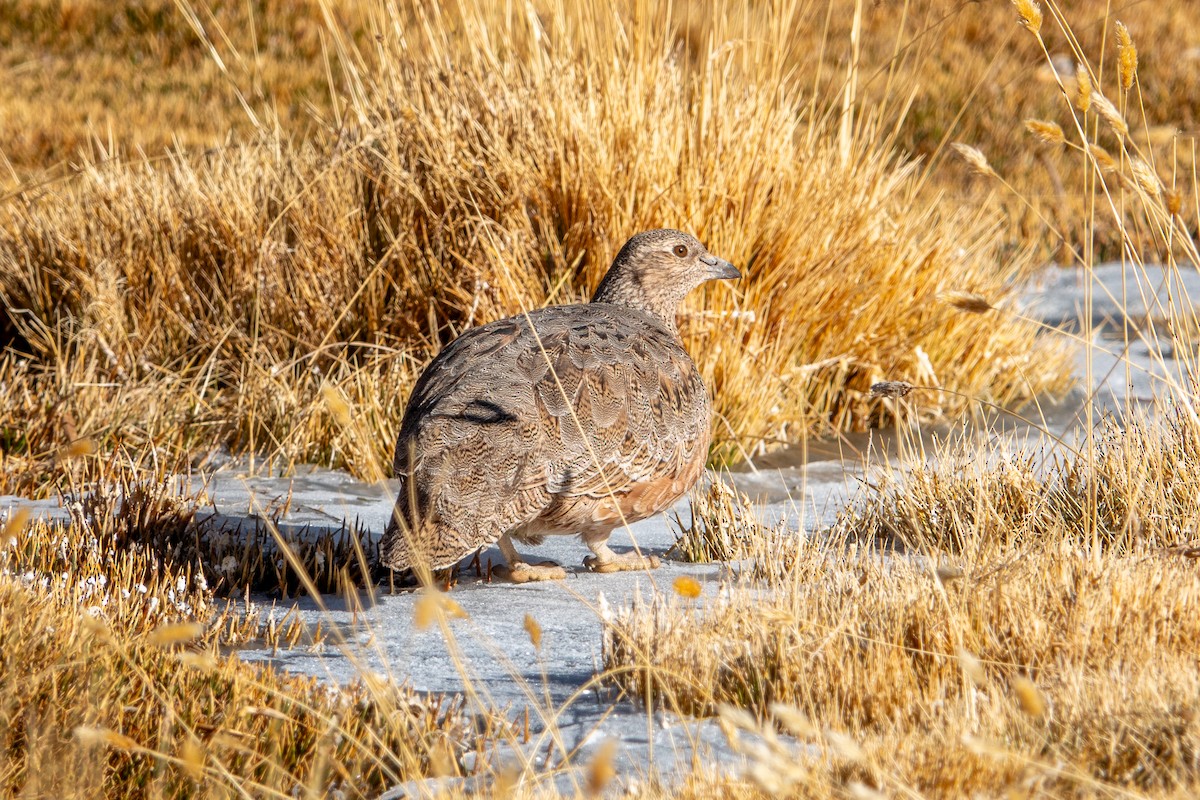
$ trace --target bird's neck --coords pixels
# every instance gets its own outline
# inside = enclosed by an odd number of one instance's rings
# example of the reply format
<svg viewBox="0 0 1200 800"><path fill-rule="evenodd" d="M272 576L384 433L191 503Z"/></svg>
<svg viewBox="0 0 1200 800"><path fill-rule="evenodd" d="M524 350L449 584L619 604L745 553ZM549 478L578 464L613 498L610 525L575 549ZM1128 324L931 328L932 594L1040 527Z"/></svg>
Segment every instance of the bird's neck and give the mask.
<svg viewBox="0 0 1200 800"><path fill-rule="evenodd" d="M680 304L687 292L686 288L679 286L662 286L649 290L642 282L627 275L615 275L613 270L605 277L591 299L591 303L602 303L628 307L642 311L655 317L668 330L677 336L676 314Z"/></svg>

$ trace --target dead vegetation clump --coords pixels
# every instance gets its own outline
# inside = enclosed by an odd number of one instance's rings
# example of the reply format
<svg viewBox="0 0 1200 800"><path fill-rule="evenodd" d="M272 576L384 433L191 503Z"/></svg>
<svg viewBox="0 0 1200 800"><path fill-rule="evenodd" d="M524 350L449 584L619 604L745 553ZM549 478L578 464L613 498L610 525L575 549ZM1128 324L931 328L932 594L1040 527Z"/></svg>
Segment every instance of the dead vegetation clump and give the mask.
<svg viewBox="0 0 1200 800"><path fill-rule="evenodd" d="M22 539L22 547L32 548L21 557L42 559L40 572L74 572L78 565L73 554L79 550L124 551L136 555L146 574L126 576L127 581L141 582L167 567L187 573L220 597L240 597L251 591L282 599L315 592L339 595L373 585L377 546L368 532L356 524L317 530L280 523L291 499L284 496L243 518L222 517L197 476L174 472L151 450L135 452L122 448L111 454L90 454L64 458L60 463L60 499L71 524L53 523L48 528L62 544L51 548L34 536Z"/></svg>
<svg viewBox="0 0 1200 800"><path fill-rule="evenodd" d="M702 68L715 50L745 48L745 41L726 36L731 16L789 33L781 54L782 72L798 75L816 98L842 97L848 85L843 65L853 60L860 66L852 85L868 109L904 113L895 128L896 147L925 160L928 181L958 199L979 203L983 187L963 170L945 169L949 141L973 142L1013 179L1024 200L998 199L1005 206L1009 244L1023 248L1046 219L1054 220L1055 236L1038 246L1069 261L1060 239L1082 254L1089 236L1064 222L1086 209L1088 164L1063 148L1055 135L1047 148L1031 142L1020 121L1036 119L1070 132L1073 122L1055 100L1056 78L1074 95L1084 52L1101 58L1100 69L1084 70L1083 78L1124 110L1134 137L1152 147L1152 165L1179 156L1185 175L1194 162L1186 142L1200 123L1200 97L1192 73L1200 58L1200 44L1186 3L1137 3L1114 7L1106 0L1079 0L1060 10L1070 29L1061 30L1053 13L1043 10L1044 55L1033 37L1018 29L1012 4L929 0L923 3L802 3L734 8L722 2L701 10L676 4L669 18L652 4L623 4L618 11L659 17L645 29L626 28L622 33L653 45L669 37L672 54L690 69ZM123 4L81 0L66 7L44 0L20 0L0 12L11 37L1 61L10 78L0 90L0 132L9 186L54 165L60 173L85 152L99 159L145 151L153 158L178 142L194 152L277 126L296 139L341 122L346 112L343 93L361 59L329 33L325 14L334 17L341 36L361 48L375 39L407 36L418 51L416 3L391 6L401 22L381 18L372 4L333 2L215 4L150 1ZM497 50L530 46L531 34L501 14L478 26L470 8L444 7L470 42L494 42ZM549 1L533 4L544 26L538 46L561 34L550 22L562 9ZM1121 231L1102 223L1095 242L1108 258L1119 255ZM1194 223L1195 206L1183 202L1182 209ZM839 115L816 102L812 113Z"/></svg>
<svg viewBox="0 0 1200 800"><path fill-rule="evenodd" d="M707 715L726 709L747 709L756 731L765 719L801 737L801 745L784 745L790 767L768 769L778 780L833 794L853 780L890 792L905 787L930 796L1001 795L1007 790L1035 784L1054 794L1087 796L1100 785L1166 790L1200 786L1200 732L1195 653L1200 645L1200 584L1193 563L1174 554L1144 551L1095 560L1060 534L1040 548L979 547L968 557L886 558L852 543L792 546L790 574L765 585L732 586L709 608L663 600L619 612L605 623L605 664L629 694L684 713ZM817 746L819 756L801 755L806 743Z"/></svg>
<svg viewBox="0 0 1200 800"><path fill-rule="evenodd" d="M285 794L295 790L364 792L428 772L434 754L452 753L450 764L470 745L457 702L421 697L381 681L375 686L360 682L345 689L247 664L235 656L221 655L213 630L180 609L164 592L149 589L119 615L111 604L100 610L81 604L75 586L31 587L9 575L0 577L0 653L3 660L0 707L0 782L6 794L61 797L108 796L231 796L244 790ZM182 617L192 621L155 625L149 620ZM146 613L155 601L170 614Z"/></svg>
<svg viewBox="0 0 1200 800"><path fill-rule="evenodd" d="M220 602L193 521L200 503L176 481L141 480L110 465L106 474L111 490L68 501L69 522L29 521L28 512L12 511L0 525L0 793L30 796L231 796L245 792L272 796L337 790L357 797L430 772L457 774L460 757L477 743L498 736L504 723L496 716L480 717L478 732L465 719L462 700L419 695L382 676L366 673L346 688L245 663L230 648L254 644L271 649L301 646L335 646L339 643L284 613Z"/></svg>
<svg viewBox="0 0 1200 800"><path fill-rule="evenodd" d="M689 497L689 511L687 524L676 514L675 521L678 532L675 543L667 553L668 557L695 563L726 562L748 558L754 549L756 539L763 529L756 522L748 497L717 477L706 488L693 490Z"/></svg>
<svg viewBox="0 0 1200 800"><path fill-rule="evenodd" d="M1185 797L1200 792L1199 626L1195 482L1200 433L1194 406L1195 356L1188 348L1166 357L1153 339L1144 340L1164 376L1158 389L1171 396L1095 426L1090 405L1079 441L1043 440L1042 451L1012 459L996 441L963 457L886 477L819 539L796 537L758 555L788 569L749 571L767 580L727 586L708 607L663 597L607 618L603 646L611 679L635 696L690 714L717 714L736 746L753 760L749 774L766 792L821 796L1122 796ZM1109 214L1107 233L1090 217L1084 229L1092 245L1115 232L1128 256L1152 242L1169 271L1200 260L1175 196L1166 191L1145 145L1130 134L1131 96L1108 102L1084 63L1068 108L1080 153L1096 171L1091 198ZM1072 35L1056 6L1020 1L1015 9L1049 62L1052 30ZM1127 30L1120 30L1118 74L1123 91L1136 90L1138 61ZM977 147L958 148L974 169L996 180L1000 174ZM918 383L900 378L878 385L879 396L903 400ZM1190 315L1193 301L1172 291L1167 316ZM948 301L986 316L991 310L950 293ZM1059 135L1049 124L1032 127L1045 138ZM1127 269L1139 274L1141 255L1132 255Z"/></svg>
<svg viewBox="0 0 1200 800"><path fill-rule="evenodd" d="M739 288L705 291L683 320L684 336L718 402L717 437L727 457L810 430L855 427L886 419L889 410L866 390L885 374L955 391L923 393L912 410L927 416L962 410L969 395L1010 403L1061 387L1068 367L1060 347L1038 338L1034 325L1009 315L968 315L935 301L940 291L962 285L999 301L1031 267L1026 257L1001 256L999 229L987 216L952 209L921 192L915 167L896 153L880 122L851 115L836 121L811 115L807 84L784 77L790 44L775 19L721 17L704 60L679 59L665 14L561 7L541 17L510 18L483 3L429 15L410 37L388 36L352 61L346 122L301 145L271 136L205 154L176 153L167 159L88 161L71 180L14 195L0 210L0 298L7 309L5 362L0 368L0 426L12 465L33 475L9 484L45 490L45 456L82 436L108 450L117 439L193 453L221 445L283 462L338 463L366 476L385 453L418 366L462 328L545 303L584 300L629 232L669 224L689 228L747 269ZM335 423L323 399L330 386L350 404L357 433ZM334 37L338 48L352 53L352 40Z"/></svg>
<svg viewBox="0 0 1200 800"><path fill-rule="evenodd" d="M1200 495L1200 421L1190 407L1177 405L1153 416L1127 416L1122 423L1107 419L1095 434L1091 454L1061 448L1058 455L1010 457L993 460L980 453L951 455L947 464L915 469L892 481L886 474L878 491L859 507L843 512L835 528L841 535L903 546L914 552L959 552L983 546L1032 547L1045 540L1064 538L1079 546L1093 546L1120 554L1139 548L1187 549L1200 545L1196 530L1200 515L1194 498ZM1056 443L1047 443L1048 453L1053 453Z"/></svg>
<svg viewBox="0 0 1200 800"><path fill-rule="evenodd" d="M819 756L801 756L805 744L743 745L766 789L835 794L854 782L883 791L910 790L941 797L1037 790L1056 795L1089 796L1134 789L1156 796L1182 796L1200 787L1200 713L1196 653L1200 651L1200 577L1195 563L1197 423L1189 408L1177 407L1168 415L1107 426L1097 440L1091 461L1079 453L1037 467L1031 459L984 459L915 469L887 489L873 490L842 516L831 531L788 539L754 525L751 514L717 514L705 531L742 519L739 541L757 541L750 568L706 606L662 598L618 612L605 621L604 658L613 680L634 696L689 715L720 715L731 728L767 736L777 726L818 748ZM880 539L906 547L879 550Z"/></svg>

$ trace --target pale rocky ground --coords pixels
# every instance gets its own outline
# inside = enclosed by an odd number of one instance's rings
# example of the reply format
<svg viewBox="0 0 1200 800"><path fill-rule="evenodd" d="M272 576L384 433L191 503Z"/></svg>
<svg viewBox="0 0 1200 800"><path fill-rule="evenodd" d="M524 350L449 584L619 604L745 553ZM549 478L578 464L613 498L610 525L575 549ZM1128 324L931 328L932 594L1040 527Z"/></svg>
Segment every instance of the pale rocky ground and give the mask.
<svg viewBox="0 0 1200 800"><path fill-rule="evenodd" d="M365 669L392 676L422 691L447 694L468 690L478 703L530 713L532 741L500 749L496 761L527 759L560 764L563 752L574 752L573 763L587 765L594 750L608 737L618 740L617 773L625 784L690 772L694 756L715 769L737 769L740 763L713 722L681 719L658 711L650 715L639 705L589 685L601 662L601 610L669 593L678 576L692 576L706 589L700 602L713 602L724 566L680 563L666 558L655 573L592 574L581 566L586 549L575 537L557 537L526 551L529 556L560 561L570 573L563 582L519 585L485 582L467 569L452 595L470 618L451 622L452 643L435 627L419 631L414 624L415 593L380 591L374 598L362 597L363 610L349 610L341 599L326 597L327 611L308 598L295 602L304 621L339 633L318 650L304 647L289 651L246 650L242 657L337 682L347 681ZM829 523L853 497L865 473L861 453L872 451L872 463L905 467L886 435L878 432L831 443L811 443L803 457L794 451L765 458L725 478L754 499L758 513L769 524L781 519L801 536ZM203 524L224 529L256 525L290 493L291 503L280 523L315 533L357 523L377 534L383 529L394 496L391 485L367 485L339 472L319 470L289 477L241 477L235 464L209 476L208 490L218 511ZM1113 409L1129 398L1142 405L1156 394L1170 395L1172 362L1155 363L1145 342L1130 346L1128 384L1119 330L1123 272L1118 264L1096 269L1091 316L1100 330L1090 351L1098 411ZM1087 280L1075 270L1055 270L1027 294L1027 313L1055 326L1078 331ZM643 551L663 556L674 542L677 526L668 513L614 534L615 549L628 549L634 539ZM1052 435L1069 437L1080 431L1086 394L1079 388L1064 403L1040 409ZM1124 288L1130 317L1162 316L1155 299L1167 296L1164 280L1143 288L1129 269ZM1043 447L1046 442L1024 426L1001 417L989 428L1009 431L1015 446ZM55 501L30 503L19 498L0 497L0 509L28 504L47 517L65 514ZM1200 279L1193 269L1183 276L1174 296L1200 297ZM542 628L542 647L535 649L524 626L527 614ZM571 791L579 775L567 770L555 779L559 789ZM432 786L397 787L391 796L424 795ZM1077 371L1083 384L1089 352L1080 347ZM501 559L494 548L482 554L483 561ZM687 519L687 502L681 502L673 512Z"/></svg>

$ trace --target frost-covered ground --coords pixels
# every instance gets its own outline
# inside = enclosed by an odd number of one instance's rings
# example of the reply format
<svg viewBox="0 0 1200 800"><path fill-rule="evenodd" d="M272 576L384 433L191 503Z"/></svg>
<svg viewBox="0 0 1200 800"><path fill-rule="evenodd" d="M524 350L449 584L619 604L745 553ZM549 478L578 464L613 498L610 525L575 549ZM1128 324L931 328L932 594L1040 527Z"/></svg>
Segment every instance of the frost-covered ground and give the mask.
<svg viewBox="0 0 1200 800"><path fill-rule="evenodd" d="M525 756L558 762L565 751L581 750L575 762L587 764L589 751L609 737L619 740L618 774L631 777L646 771L648 763L667 773L690 766L694 752L717 762L732 758L715 724L688 722L660 713L650 718L632 702L618 702L608 690L590 685L599 666L603 607L670 592L673 580L684 574L703 584L710 599L716 592L720 566L687 564L668 560L654 573L595 574L581 566L587 550L575 537L554 537L538 548L526 548L528 555L560 561L569 571L563 582L519 585L486 582L467 570L451 595L469 617L450 621L451 641L435 626L419 631L414 624L415 593L380 590L373 600L364 597L365 611L348 610L340 599L325 597L326 612L309 598L297 603L307 621L334 628L345 643L328 642L322 650L248 651L244 658L338 681L347 681L364 669L386 674L424 691L454 693L468 690L486 706L529 710L534 737L523 749ZM291 523L331 526L330 514L356 518L373 532L383 529L392 504L391 492L345 479L337 481L324 472L313 487L307 478L285 481L215 482L211 489L225 513L251 502L250 493L292 491ZM660 516L613 535L617 550L629 549L634 538L643 552L664 555L675 539L673 523ZM835 481L809 482L809 519L828 521L847 496L848 484L840 473ZM787 500L760 507L765 519L798 518L797 504ZM524 625L527 615L536 621L542 632L541 648L536 650ZM552 729L562 742L554 745L535 734ZM501 563L499 552L493 547L481 557ZM686 502L675 510L687 519ZM570 775L559 778L569 789ZM511 752L501 758L523 757Z"/></svg>
<svg viewBox="0 0 1200 800"><path fill-rule="evenodd" d="M525 552L539 559L555 559L569 569L563 582L519 585L485 582L466 569L452 596L468 617L451 621L449 641L436 626L420 631L414 624L415 594L380 591L352 610L339 598L324 598L325 610L309 597L295 603L304 620L336 632L319 651L303 647L289 651L247 650L243 658L343 682L366 670L387 674L424 692L468 693L480 703L530 713L532 741L501 749L496 758L560 762L564 753L574 753L574 764L588 764L592 750L609 737L618 741L617 773L625 782L689 771L696 756L711 766L735 769L738 761L713 722L684 720L659 712L649 715L634 702L617 700L608 690L592 685L601 657L601 618L605 605L618 606L670 592L674 579L690 575L707 588L700 602L713 602L722 566L686 564L665 559L654 573L592 574L581 566L586 549L575 537L557 537ZM383 528L392 505L392 486L364 484L342 473L318 470L289 477L243 477L234 465L209 476L208 490L218 511L203 524L216 530L256 524L291 501L280 520L287 526L307 526L315 532L355 522L378 534ZM801 536L830 521L852 498L863 475L862 454L870 451L874 463L898 458L886 435L878 432L764 458L726 478L757 501L760 516L769 523L782 519ZM1129 349L1127 370L1119 334L1122 306L1142 331L1144 317L1165 317L1166 277L1155 272L1154 285L1142 286L1130 269L1123 289L1120 265L1097 268L1091 314L1098 330L1090 353L1092 382L1100 410L1113 409L1127 397L1142 403L1170 392L1173 362L1157 363L1148 344L1136 341ZM1078 271L1054 271L1027 296L1027 313L1055 326L1078 332L1087 283ZM634 539L644 552L664 555L675 539L675 525L667 514L614 534L615 549L628 549ZM1026 416L1043 419L1052 436L1078 435L1086 394L1078 389L1066 403L1026 411ZM0 508L32 504L38 514L63 515L57 504L0 497ZM1036 440L1027 426L1001 416L993 427L1009 430L1017 443ZM1200 280L1191 269L1174 297L1200 297ZM524 622L528 615L542 630L541 649L534 648ZM1081 379L1088 374L1088 355L1081 347L1077 371ZM576 776L569 771L556 778L560 789L571 789ZM420 794L425 787L408 786L394 792ZM687 520L687 504L682 502L674 511ZM494 548L481 559L501 560Z"/></svg>

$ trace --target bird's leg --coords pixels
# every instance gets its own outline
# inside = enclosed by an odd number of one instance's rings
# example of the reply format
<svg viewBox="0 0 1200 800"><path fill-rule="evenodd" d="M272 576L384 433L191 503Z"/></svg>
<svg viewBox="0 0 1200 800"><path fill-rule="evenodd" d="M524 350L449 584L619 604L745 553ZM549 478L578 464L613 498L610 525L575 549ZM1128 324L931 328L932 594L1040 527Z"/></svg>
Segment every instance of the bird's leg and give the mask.
<svg viewBox="0 0 1200 800"><path fill-rule="evenodd" d="M584 564L593 571L603 573L636 570L656 569L661 565L658 557L652 555L644 556L636 552L630 552L619 556L606 543L612 531L597 535L583 535L584 542L595 555L584 558Z"/></svg>
<svg viewBox="0 0 1200 800"><path fill-rule="evenodd" d="M499 548L507 563L494 568L493 573L515 583L522 583L534 581L560 580L566 577L566 571L555 562L549 561L533 564L526 562L517 551L510 535L506 531L497 542Z"/></svg>

